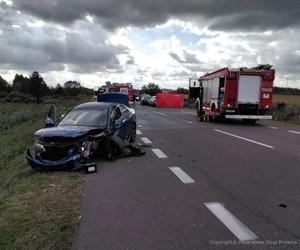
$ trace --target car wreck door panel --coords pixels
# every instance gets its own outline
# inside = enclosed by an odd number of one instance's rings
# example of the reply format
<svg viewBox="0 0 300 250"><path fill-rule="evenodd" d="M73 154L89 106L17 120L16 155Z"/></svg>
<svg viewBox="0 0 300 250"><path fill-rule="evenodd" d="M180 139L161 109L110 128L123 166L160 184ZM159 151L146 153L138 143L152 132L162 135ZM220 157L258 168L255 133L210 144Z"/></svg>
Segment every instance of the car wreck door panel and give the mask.
<svg viewBox="0 0 300 250"><path fill-rule="evenodd" d="M115 106L112 112L113 132L116 136L118 136L123 139L127 138L126 137L126 120L122 114L120 108L118 104L117 106Z"/></svg>
<svg viewBox="0 0 300 250"><path fill-rule="evenodd" d="M122 135L124 139L129 139L130 135L130 126L131 122L130 117L130 112L126 106L121 104L120 106L121 114L122 112L121 121L122 125L121 132L123 133Z"/></svg>

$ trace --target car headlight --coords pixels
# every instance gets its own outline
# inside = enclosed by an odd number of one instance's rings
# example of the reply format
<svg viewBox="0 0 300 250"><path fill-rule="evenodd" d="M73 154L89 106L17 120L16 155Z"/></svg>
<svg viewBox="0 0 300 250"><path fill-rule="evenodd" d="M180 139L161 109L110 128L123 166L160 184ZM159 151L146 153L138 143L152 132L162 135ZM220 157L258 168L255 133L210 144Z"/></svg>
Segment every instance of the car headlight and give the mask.
<svg viewBox="0 0 300 250"><path fill-rule="evenodd" d="M33 146L36 151L39 152L43 152L45 151L45 147L44 147L42 138L39 136L40 137L35 137L34 139L35 143L34 141L34 146Z"/></svg>
<svg viewBox="0 0 300 250"><path fill-rule="evenodd" d="M82 146L80 148L81 154L84 158L88 158L91 154L91 153L93 146L93 142L89 141L83 141Z"/></svg>

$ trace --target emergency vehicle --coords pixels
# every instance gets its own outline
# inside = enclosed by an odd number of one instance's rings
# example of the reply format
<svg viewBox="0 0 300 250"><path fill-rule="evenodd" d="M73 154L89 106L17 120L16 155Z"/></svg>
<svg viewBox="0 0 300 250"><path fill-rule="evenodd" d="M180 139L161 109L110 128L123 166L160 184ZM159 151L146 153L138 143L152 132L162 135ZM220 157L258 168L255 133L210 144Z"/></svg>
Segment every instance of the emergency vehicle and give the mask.
<svg viewBox="0 0 300 250"><path fill-rule="evenodd" d="M128 99L129 101L133 101L134 95L133 87L131 83L114 83L110 84L110 83L103 86L99 89L99 93L106 93L113 92L122 93L128 95Z"/></svg>
<svg viewBox="0 0 300 250"><path fill-rule="evenodd" d="M231 119L240 119L254 123L258 120L265 119L263 120L272 119L272 105L273 83L275 75L275 71L271 65L261 65L251 68L241 68L235 69L223 68L211 73L208 73L200 77L199 81L200 85L200 96L196 101L196 108L199 116L208 116L210 121L216 118Z"/></svg>

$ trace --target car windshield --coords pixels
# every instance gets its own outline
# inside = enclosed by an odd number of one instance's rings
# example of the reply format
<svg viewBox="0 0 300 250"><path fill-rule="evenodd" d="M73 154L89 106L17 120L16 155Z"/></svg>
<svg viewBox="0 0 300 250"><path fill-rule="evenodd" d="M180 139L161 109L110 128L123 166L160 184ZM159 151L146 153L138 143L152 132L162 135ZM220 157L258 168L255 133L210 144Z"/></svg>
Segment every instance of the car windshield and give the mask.
<svg viewBox="0 0 300 250"><path fill-rule="evenodd" d="M107 112L108 112L105 108L104 110L94 109L86 110L88 109L74 109L65 116L59 124L58 126L79 126L100 127L105 127L107 122Z"/></svg>

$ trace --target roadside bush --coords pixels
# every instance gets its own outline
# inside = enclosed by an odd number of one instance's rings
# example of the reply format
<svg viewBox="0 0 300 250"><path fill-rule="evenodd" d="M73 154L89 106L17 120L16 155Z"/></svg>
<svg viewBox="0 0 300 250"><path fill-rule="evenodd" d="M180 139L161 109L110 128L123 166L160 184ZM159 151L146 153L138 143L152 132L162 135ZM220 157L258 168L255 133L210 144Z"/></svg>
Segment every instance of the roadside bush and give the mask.
<svg viewBox="0 0 300 250"><path fill-rule="evenodd" d="M193 108L194 109L195 108L195 104L196 98L184 98L184 107L189 108Z"/></svg>
<svg viewBox="0 0 300 250"><path fill-rule="evenodd" d="M298 123L300 123L300 107L298 107L294 105L287 105L283 102L279 103L277 103L277 105L273 107L273 114L274 120L283 121L294 121Z"/></svg>
<svg viewBox="0 0 300 250"><path fill-rule="evenodd" d="M7 92L0 92L0 98L6 98L8 94Z"/></svg>
<svg viewBox="0 0 300 250"><path fill-rule="evenodd" d="M19 92L14 91L10 93L7 96L6 100L9 102L25 102L26 98L26 95Z"/></svg>
<svg viewBox="0 0 300 250"><path fill-rule="evenodd" d="M36 99L35 98L28 94L24 94L16 91L13 91L6 95L6 100L7 102L20 103L18 102L31 103L36 101Z"/></svg>

